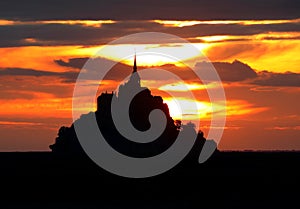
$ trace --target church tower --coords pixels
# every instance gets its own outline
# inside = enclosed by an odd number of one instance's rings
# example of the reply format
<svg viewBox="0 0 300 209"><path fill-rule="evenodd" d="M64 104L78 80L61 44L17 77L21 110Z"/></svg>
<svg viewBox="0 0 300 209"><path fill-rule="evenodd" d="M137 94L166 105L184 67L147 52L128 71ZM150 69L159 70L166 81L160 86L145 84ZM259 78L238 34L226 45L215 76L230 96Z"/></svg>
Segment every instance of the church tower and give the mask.
<svg viewBox="0 0 300 209"><path fill-rule="evenodd" d="M141 87L140 82L140 77L137 71L136 57L136 53L134 56L134 61L133 70L129 80L129 82L133 84L134 83L139 87Z"/></svg>
<svg viewBox="0 0 300 209"><path fill-rule="evenodd" d="M134 56L134 60L133 73L136 73L137 71L136 58L136 53Z"/></svg>
<svg viewBox="0 0 300 209"><path fill-rule="evenodd" d="M134 54L134 57L133 70L130 76L129 77L128 81L120 85L118 89L118 93L117 94L119 98L122 98L122 95L125 95L129 93L127 92L134 92L137 90L144 90L148 89L145 87L141 87L141 79L137 71L137 67L136 54Z"/></svg>

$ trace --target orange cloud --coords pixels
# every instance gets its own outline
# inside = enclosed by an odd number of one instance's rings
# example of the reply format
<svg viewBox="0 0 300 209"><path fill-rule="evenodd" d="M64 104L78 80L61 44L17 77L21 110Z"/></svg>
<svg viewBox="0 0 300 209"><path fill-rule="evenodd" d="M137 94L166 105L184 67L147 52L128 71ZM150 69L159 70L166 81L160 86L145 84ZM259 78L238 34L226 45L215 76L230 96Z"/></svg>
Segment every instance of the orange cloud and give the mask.
<svg viewBox="0 0 300 209"><path fill-rule="evenodd" d="M226 115L232 118L238 116L242 116L246 115L255 114L265 111L269 109L269 107L256 107L255 105L243 100L230 100L226 101Z"/></svg>
<svg viewBox="0 0 300 209"><path fill-rule="evenodd" d="M72 58L83 57L89 57L94 55L102 46L87 47L79 46L23 46L25 47L20 47L0 48L0 68L22 68L39 70L43 71L58 72L63 72L73 70L68 67L62 65L58 65L54 60L68 60ZM26 41L34 41L34 39L29 39Z"/></svg>
<svg viewBox="0 0 300 209"><path fill-rule="evenodd" d="M10 20L0 19L0 26L11 25L12 25L16 22L11 20Z"/></svg>
<svg viewBox="0 0 300 209"><path fill-rule="evenodd" d="M10 20L0 19L0 26L3 25L29 25L48 24L56 24L75 25L82 25L90 27L94 27L98 28L102 26L102 24L112 24L117 22L118 21L110 20L53 20L35 21L16 21Z"/></svg>
<svg viewBox="0 0 300 209"><path fill-rule="evenodd" d="M117 22L118 21L110 20L51 20L47 21L36 21L32 23L39 24L62 24L73 25L77 24L86 26L90 27L94 27L98 28L102 26L104 24L112 24Z"/></svg>
<svg viewBox="0 0 300 209"><path fill-rule="evenodd" d="M276 127L264 128L267 130L276 130L280 131L293 130L300 130L300 126L274 126Z"/></svg>
<svg viewBox="0 0 300 209"><path fill-rule="evenodd" d="M2 117L17 117L15 116L27 118L44 117L50 117L57 116L61 118L70 118L71 116L72 102L72 98L56 99L58 98L49 98L49 95L44 95L45 98L40 98L29 100L21 99L17 99L5 101L1 100L0 107L1 110L0 115ZM41 93L37 93L37 95L41 96Z"/></svg>
<svg viewBox="0 0 300 209"><path fill-rule="evenodd" d="M300 72L300 69L298 68L300 61L299 55L300 47L300 40L262 40L260 41L242 41L238 42L218 43L211 44L204 52L208 57L212 61L222 61L231 62L236 59L248 64L254 69L259 70L266 70L274 72L278 72L282 73L288 71L296 72Z"/></svg>
<svg viewBox="0 0 300 209"><path fill-rule="evenodd" d="M22 125L31 126L42 125L42 123L27 122L17 121L0 121L0 125Z"/></svg>

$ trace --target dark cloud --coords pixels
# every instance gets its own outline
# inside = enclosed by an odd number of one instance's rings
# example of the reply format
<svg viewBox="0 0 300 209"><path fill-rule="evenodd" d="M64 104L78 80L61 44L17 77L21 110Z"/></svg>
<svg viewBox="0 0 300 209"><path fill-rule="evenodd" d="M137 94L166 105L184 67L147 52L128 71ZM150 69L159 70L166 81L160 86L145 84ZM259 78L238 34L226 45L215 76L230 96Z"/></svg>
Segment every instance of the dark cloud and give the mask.
<svg viewBox="0 0 300 209"><path fill-rule="evenodd" d="M84 65L89 59L90 58L72 58L70 59L66 62L62 60L54 60L55 63L61 66L74 68L77 69L81 69Z"/></svg>
<svg viewBox="0 0 300 209"><path fill-rule="evenodd" d="M102 71L101 66L111 65L113 66L109 71L105 77L105 80L113 80L118 81L122 80L128 76L132 71L132 67L121 63L117 63L111 60L110 60L103 58L87 58L83 57L85 58L74 58L67 60L69 61L58 60L54 60L55 63L61 66L73 68L78 69L80 69L84 67L86 71L81 72L85 79L90 80L96 80L100 79L99 76L99 71Z"/></svg>
<svg viewBox="0 0 300 209"><path fill-rule="evenodd" d="M127 20L171 19L178 19L183 20L188 19L197 20L226 19L286 19L299 17L300 5L299 1L295 0L255 0L251 1L229 0L212 0L208 1L180 0L167 0L163 1L159 0L148 1L132 0L123 1L123 0L109 0L104 1L90 0L81 1L77 0L48 0L44 1L34 0L21 1L17 0L11 0L9 1L1 1L0 6L0 19L16 19L39 20L68 19L104 19Z"/></svg>
<svg viewBox="0 0 300 209"><path fill-rule="evenodd" d="M200 75L208 74L207 71L211 69L212 65L215 69L223 82L244 82L258 85L263 86L277 86L296 87L300 87L300 74L288 72L284 73L276 73L265 71L258 73L248 65L237 60L231 63L227 62L214 62L210 63L206 62L200 62L196 63L195 70L199 72L201 71ZM181 78L185 80L198 80L196 74L192 70L185 67L178 67L172 64L166 64L161 66L153 66L154 69L163 69L175 74ZM132 71L132 67L121 63L116 63L105 77L105 80L121 81L128 76L129 76ZM101 66L103 62L113 62L102 58L95 58L89 60L89 75L87 78L92 80L97 78L97 74L99 73L99 66ZM88 59L89 58L72 58L67 61L59 60L54 60L57 64L62 66L74 68L81 69ZM171 78L161 78L159 73L158 76L145 74L145 79L147 79L166 80ZM146 67L140 66L139 69L141 70ZM34 72L35 74L39 74L41 72Z"/></svg>
<svg viewBox="0 0 300 209"><path fill-rule="evenodd" d="M291 72L281 73L267 72L269 71L258 72L258 73L249 66L237 60L231 63L225 62L213 62L211 63L215 68L222 81L229 82L235 82L244 81L247 83L253 84L261 86L292 87L300 87L300 74ZM196 70L202 71L206 71L210 69L210 63L204 62L200 62L196 64Z"/></svg>
<svg viewBox="0 0 300 209"><path fill-rule="evenodd" d="M27 46L32 45L37 46L60 45L91 45L106 44L111 41L123 36L138 32L153 31L158 31L164 29L163 25L152 22L146 22L131 21L127 22L117 22L113 24L104 24L100 27L91 27L78 24L73 24L75 25L54 23L48 24L34 23L30 22L27 24L0 26L0 47L19 46ZM29 38L34 39L34 41L25 41ZM161 40L154 40L154 42L158 42Z"/></svg>
<svg viewBox="0 0 300 209"><path fill-rule="evenodd" d="M85 66L85 70L88 69L88 71L83 71L83 74L87 72L89 73L85 77L91 80L95 80L99 77L98 75L101 68L100 66L103 66L105 62L109 62L114 65L107 74L104 79L106 80L123 81L126 77L130 75L132 71L132 66L121 63L116 63L110 60L103 58L94 58L89 60L88 64ZM142 66L137 66L141 72L144 69L151 68L152 70L156 70L163 69L172 73L185 80L192 80L197 78L194 72L190 69L186 67L178 67L173 64L164 64L166 65L148 67ZM78 69L82 69L88 58L72 58L67 61L59 60L54 60L55 63L61 66L69 67ZM173 79L173 77L162 77L160 73L152 74L154 73L143 72L143 78L147 80L166 80Z"/></svg>
<svg viewBox="0 0 300 209"><path fill-rule="evenodd" d="M30 100L36 98L36 97L32 92L26 91L22 91L6 90L1 89L0 91L1 95L0 101L1 100L8 100L21 99L19 98Z"/></svg>
<svg viewBox="0 0 300 209"><path fill-rule="evenodd" d="M240 81L244 81L244 80L256 78L257 76L256 72L249 66L239 61L235 60L235 61L231 63L223 62L212 62L212 64L216 70L222 81L231 82ZM196 70L202 73L203 74L209 74L208 72L206 73L206 71L210 71L211 67L210 63L208 63L204 61L205 62L198 62L196 65Z"/></svg>
<svg viewBox="0 0 300 209"><path fill-rule="evenodd" d="M276 73L264 71L265 72L262 72L258 73L259 77L251 83L262 86L280 86L285 87L283 86L292 87L300 87L300 74L298 73L287 72L285 73Z"/></svg>
<svg viewBox="0 0 300 209"><path fill-rule="evenodd" d="M17 68L6 68L4 69L0 69L0 76L28 76L41 77L43 76L58 77L64 80L62 81L67 83L75 81L78 75L78 72L74 72L70 71L66 72L56 72L37 70L33 69Z"/></svg>
<svg viewBox="0 0 300 209"><path fill-rule="evenodd" d="M178 35L184 38L192 38L202 36L222 35L226 35L241 36L252 35L263 33L274 32L300 32L300 23L282 23L280 24L257 24L253 25L231 24L200 24L182 28L175 27L166 29L169 33L173 34Z"/></svg>
<svg viewBox="0 0 300 209"><path fill-rule="evenodd" d="M21 46L31 46L29 45L37 46L60 45L93 45L100 44L105 42L110 41L113 36L109 38L109 40L107 36L99 35L103 31L98 28L86 27L79 25L50 24L34 24L30 25L16 25L0 26L0 47ZM34 39L34 41L27 42L26 39L29 38ZM106 32L110 35L109 31Z"/></svg>
<svg viewBox="0 0 300 209"><path fill-rule="evenodd" d="M55 63L61 66L73 68L77 69L81 69L84 67L85 71L81 71L85 79L92 80L97 80L99 76L99 72L102 70L101 67L108 63L113 66L105 76L104 80L123 81L126 77L130 75L132 71L132 66L121 63L117 63L113 61L103 58L72 58L67 61L59 60L54 60ZM173 73L180 77L184 79L192 79L194 75L192 71L185 68L180 68L175 65L171 64L167 64L160 66L153 66L152 69L155 70L163 69ZM147 80L167 80L173 77L161 77L160 73L154 74L144 73L143 78ZM141 71L147 67L142 66L138 66L139 70ZM181 74L182 70L186 73Z"/></svg>
<svg viewBox="0 0 300 209"><path fill-rule="evenodd" d="M93 45L106 44L120 37L134 33L153 31L173 34L183 38L187 38L191 41L199 42L199 40L194 40L195 37L215 35L230 35L241 36L239 40L243 40L243 36L271 32L300 32L300 23L264 24L249 25L235 24L202 24L184 27L167 27L158 23L146 21L120 21L112 24L104 24L100 27L92 27L79 24L74 25L53 23L49 24L34 23L30 22L27 24L0 26L0 47L21 46L26 46L33 45L37 46L50 45ZM152 43L159 44L172 43L174 40L163 40L159 38L152 37ZM127 40L130 43L150 43L144 41L150 39L143 39Z"/></svg>
<svg viewBox="0 0 300 209"><path fill-rule="evenodd" d="M45 95L48 99L50 94L58 98L62 98L71 97L73 89L73 84L76 79L68 74L64 75L59 73L46 72L44 73L37 70L23 69L0 69L0 82L1 86L0 91L1 98L0 99L4 100L17 99L26 99L28 100L41 97L45 97Z"/></svg>

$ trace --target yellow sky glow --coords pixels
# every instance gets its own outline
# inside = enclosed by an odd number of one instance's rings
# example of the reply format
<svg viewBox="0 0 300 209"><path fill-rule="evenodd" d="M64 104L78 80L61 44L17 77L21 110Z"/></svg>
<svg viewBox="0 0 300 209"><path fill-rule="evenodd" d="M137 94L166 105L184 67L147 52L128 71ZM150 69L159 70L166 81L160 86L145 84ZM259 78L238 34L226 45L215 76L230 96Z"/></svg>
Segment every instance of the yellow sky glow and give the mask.
<svg viewBox="0 0 300 209"><path fill-rule="evenodd" d="M198 25L203 24L235 24L248 25L267 24L274 24L293 23L299 23L300 21L300 19L294 19L290 20L213 20L209 21L191 20L186 20L182 21L178 20L154 20L152 21L163 25L167 27L182 27Z"/></svg>
<svg viewBox="0 0 300 209"><path fill-rule="evenodd" d="M59 24L74 25L79 24L77 25L82 25L90 27L97 27L97 28L102 26L102 24L112 24L117 22L118 21L110 20L54 20L36 21L17 21L1 19L0 22L0 26L7 25L26 25L45 24Z"/></svg>
<svg viewBox="0 0 300 209"><path fill-rule="evenodd" d="M213 83L213 82L206 85L205 85L198 83L189 83L179 82L177 83L173 83L164 85L158 88L160 90L169 91L173 91L182 92L196 90L204 90L210 88L216 88L220 86L216 83Z"/></svg>
<svg viewBox="0 0 300 209"><path fill-rule="evenodd" d="M195 20L153 20L149 21L161 24L167 27L182 27L198 25L203 24L209 24L213 25L218 24L233 24L248 25L269 24L273 24L294 23L298 23L300 22L300 18L296 19L286 20L279 20L281 19L275 20L211 20L207 21ZM46 24L60 24L73 25L78 24L90 27L101 27L102 24L113 24L121 21L109 20L56 20L34 21L19 21L3 19L0 19L0 25L23 25Z"/></svg>
<svg viewBox="0 0 300 209"><path fill-rule="evenodd" d="M218 43L211 43L209 48L205 49L204 53L211 61L226 62L231 62L237 59L238 60L248 64L254 69L258 71L266 70L268 71L282 73L289 71L299 73L300 71L299 67L300 59L299 55L300 47L300 40L282 39L284 40L271 40L249 41L222 42Z"/></svg>
<svg viewBox="0 0 300 209"><path fill-rule="evenodd" d="M300 32L267 32L269 33L264 33L252 35L235 35L237 36L229 35L222 35L210 36L206 36L196 37L196 39L206 42L211 42L230 41L236 41L240 40L244 41L248 40L249 41L260 41L276 39L299 39L300 37Z"/></svg>
<svg viewBox="0 0 300 209"><path fill-rule="evenodd" d="M287 71L296 72L300 72L299 66L300 60L299 54L300 48L300 40L282 39L284 40L254 40L213 43L193 43L193 45L201 51L212 61L231 62L236 59L246 63L256 70L266 70L276 72L283 72ZM95 54L102 46L85 47L79 46L30 46L24 47L0 48L0 68L25 68L60 72L69 70L71 69L58 65L53 61L60 59L67 61L71 58L84 57L89 57ZM98 55L108 59L118 60L123 59L125 54L129 54L134 52L133 48L136 48L137 52L147 52L149 45L138 45L134 47L129 45L113 45L107 47L106 51ZM163 50L161 52L168 54L170 50L177 52L182 61L191 65L199 61L199 55L195 54L183 53L181 50L186 47L184 45L178 46L174 45L171 47L160 47L153 45L151 47L157 47L157 51ZM181 66L176 60L166 59L166 57L160 55L150 57L145 55L139 56L138 63L139 66L155 66L169 63ZM275 36L282 35L288 37L299 35L295 33L284 34L272 33L271 36ZM132 65L132 56L122 61L129 65Z"/></svg>
<svg viewBox="0 0 300 209"><path fill-rule="evenodd" d="M175 119L179 119L183 121L190 121L202 119L203 120L210 120L212 112L213 110L215 117L223 117L226 109L226 117L235 118L251 114L256 114L268 110L268 108L264 107L256 107L252 104L246 101L242 100L230 100L226 101L226 107L216 102L212 105L210 101L194 101L183 97L179 97L175 99L168 97L164 97L164 101L168 106L170 111L170 115Z"/></svg>
<svg viewBox="0 0 300 209"><path fill-rule="evenodd" d="M165 64L174 64L178 66L183 66L182 62L186 61L186 60L198 57L200 60L203 56L201 53L201 48L204 49L206 45L202 44L196 47L199 51L195 50L191 50L192 44L179 43L177 44L166 44L162 45L156 44L139 44L131 45L127 44L117 45L107 45L99 51L97 52L97 56L103 57L109 59L116 61L121 61L126 64L132 65L132 57L134 54L134 48L138 56L138 65L143 66L157 66ZM172 57L168 56L172 53Z"/></svg>
<svg viewBox="0 0 300 209"><path fill-rule="evenodd" d="M11 25L13 25L15 21L10 20L0 19L0 26Z"/></svg>

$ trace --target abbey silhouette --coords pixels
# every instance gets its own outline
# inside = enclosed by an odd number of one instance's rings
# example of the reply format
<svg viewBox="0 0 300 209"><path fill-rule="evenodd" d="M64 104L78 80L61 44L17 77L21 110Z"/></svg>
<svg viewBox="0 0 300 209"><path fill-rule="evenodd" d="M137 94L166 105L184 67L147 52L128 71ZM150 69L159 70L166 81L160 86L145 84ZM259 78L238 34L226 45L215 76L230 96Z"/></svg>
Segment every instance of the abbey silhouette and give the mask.
<svg viewBox="0 0 300 209"><path fill-rule="evenodd" d="M107 142L116 150L123 154L134 157L149 157L161 153L170 147L176 139L180 131L186 127L191 127L189 126L183 126L179 120L174 121L170 115L168 106L163 101L162 97L158 96L153 96L148 88L141 86L141 80L137 71L136 54L134 60L133 70L127 82L119 86L118 93L114 92L110 93L104 92L97 99L97 111L88 113L89 114L95 114L99 129ZM115 125L112 118L111 108L113 99L117 97L119 103L130 94L134 94L135 95L130 103L129 112L130 121L135 128L140 131L146 131L150 128L149 115L152 110L159 109L166 115L166 127L162 134L154 141L147 143L139 143L130 141L121 134L120 134ZM69 127L61 127L58 132L58 136L56 139L54 144L50 145L50 148L53 152L58 153L79 154L84 152L82 149L75 133L74 124ZM187 157L197 160L197 159L205 141L203 134L203 132L199 131L197 137L196 142L191 152ZM123 111L121 105L117 111ZM136 95L133 93L138 92ZM83 120L81 118L77 120Z"/></svg>

